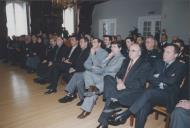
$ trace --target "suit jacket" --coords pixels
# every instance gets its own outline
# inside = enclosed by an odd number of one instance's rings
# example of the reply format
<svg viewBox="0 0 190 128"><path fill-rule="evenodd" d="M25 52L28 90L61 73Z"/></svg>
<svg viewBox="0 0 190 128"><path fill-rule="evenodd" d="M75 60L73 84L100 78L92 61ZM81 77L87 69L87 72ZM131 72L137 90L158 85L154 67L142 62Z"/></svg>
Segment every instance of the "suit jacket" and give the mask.
<svg viewBox="0 0 190 128"><path fill-rule="evenodd" d="M125 79L124 83L126 87L126 89L130 89L134 90L139 89L143 89L145 88L145 84L149 75L149 71L151 70L151 67L149 63L144 59L142 58L144 57L140 57L134 64L131 68L129 72L128 73L126 80ZM116 78L123 79L125 75L127 69L130 62L130 58L129 60L128 58L124 60L119 72L117 73Z"/></svg>
<svg viewBox="0 0 190 128"><path fill-rule="evenodd" d="M93 56L90 52L90 54L88 58L85 62L84 65L85 69L91 71L95 73L100 73L100 70L98 69L100 69L102 65L102 61L105 59L108 54L107 51L103 50L105 49L99 48L97 52L96 50L96 52ZM95 69L93 68L95 65L96 68Z"/></svg>
<svg viewBox="0 0 190 128"><path fill-rule="evenodd" d="M161 90L165 91L168 95L170 99L170 101L167 106L168 110L169 111L173 110L174 107L177 101L177 99L179 92L181 83L186 74L187 65L184 63L176 59L173 63L168 66L164 71L165 66L165 62L161 60L158 60L155 64L154 68L152 70L149 78L150 86L151 88L160 89L159 84L160 85L162 83L164 87L162 90L161 88Z"/></svg>
<svg viewBox="0 0 190 128"><path fill-rule="evenodd" d="M116 55L112 58L107 60L104 60L102 63L102 68L101 67L100 71L102 70L102 72L103 76L110 75L114 77L115 77L116 74L119 70L120 69L124 59L126 58L120 53Z"/></svg>
<svg viewBox="0 0 190 128"><path fill-rule="evenodd" d="M57 47L56 46L52 47L54 46L48 46L46 49L46 55L44 59L47 59L45 60L53 62L54 57L56 52Z"/></svg>
<svg viewBox="0 0 190 128"><path fill-rule="evenodd" d="M151 65L152 66L153 66L156 60L161 58L161 53L156 49L154 49L150 51L146 50L143 56Z"/></svg>
<svg viewBox="0 0 190 128"><path fill-rule="evenodd" d="M74 68L75 68L76 72L81 72L85 71L84 63L87 59L90 53L90 48L86 48L86 49L80 51L79 55L76 61L76 64Z"/></svg>
<svg viewBox="0 0 190 128"><path fill-rule="evenodd" d="M55 63L61 63L63 58L66 54L67 53L67 49L63 44L62 46L57 48L55 54L54 59L53 59Z"/></svg>
<svg viewBox="0 0 190 128"><path fill-rule="evenodd" d="M65 59L70 59L68 60L72 63L71 66L74 67L76 66L77 57L78 58L81 51L81 50L80 46L77 46L72 53L70 57L69 56L70 53L72 49L72 47L68 49L66 55L65 54Z"/></svg>

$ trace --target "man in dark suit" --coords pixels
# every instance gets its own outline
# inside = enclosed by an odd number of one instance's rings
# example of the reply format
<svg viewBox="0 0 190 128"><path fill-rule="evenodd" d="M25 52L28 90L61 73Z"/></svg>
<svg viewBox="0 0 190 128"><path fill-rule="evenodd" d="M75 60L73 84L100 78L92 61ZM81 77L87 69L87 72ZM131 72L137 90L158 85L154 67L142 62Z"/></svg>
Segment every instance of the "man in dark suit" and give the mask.
<svg viewBox="0 0 190 128"><path fill-rule="evenodd" d="M66 94L63 98L59 99L59 102L62 103L70 102L76 98L75 95L76 90L78 93L79 99L80 97L80 102L76 104L79 106L82 102L83 102L85 89L84 86L83 73L85 70L84 63L88 57L90 53L89 42L88 38L84 37L83 39L83 36L80 40L81 53L80 54L78 58L76 63L77 63L75 68L71 68L72 72L73 73L74 73L72 77L69 81L65 88Z"/></svg>
<svg viewBox="0 0 190 128"><path fill-rule="evenodd" d="M165 106L170 114L174 108L177 101L180 85L186 73L185 74L186 67L185 63L181 62L176 59L178 55L179 51L179 50L178 46L170 44L165 47L163 56L163 60L160 60L156 62L149 78L150 87L138 98L128 110L120 114L117 114L111 118L109 122L112 124L116 125L125 123L125 122L130 115L133 114L136 116L136 124L135 128L144 128L145 123L148 116L152 109L155 105Z"/></svg>
<svg viewBox="0 0 190 128"><path fill-rule="evenodd" d="M139 44L134 44L130 46L129 53L129 58L131 59L125 59L121 67L119 72L117 73L115 78L110 76L105 76L104 79L104 96L106 100L104 110L101 115L98 121L99 121L100 125L97 127L102 127L106 128L108 125L108 119L112 112L111 111L112 105L117 103L122 105L129 106L141 95L144 90L146 81L150 67L149 63L142 58L141 56L141 52L142 52Z"/></svg>
<svg viewBox="0 0 190 128"><path fill-rule="evenodd" d="M75 67L76 65L76 61L79 55L81 50L80 47L79 45L78 47L78 40L76 36L71 36L70 39L72 47L68 50L70 52L67 52L66 57L65 55L62 59L62 62L57 64L53 65L51 77L51 81L49 86L48 87L48 91L45 92L45 94L49 94L54 93L58 90L56 90L60 74L64 72L69 72L69 70L71 67Z"/></svg>
<svg viewBox="0 0 190 128"><path fill-rule="evenodd" d="M51 38L49 44L48 48L47 46L46 49L46 54L44 58L38 66L37 69L37 78L34 79L34 82L42 84L45 84L48 79L48 74L49 70L52 65L53 61L56 51L57 48L55 39L53 38Z"/></svg>

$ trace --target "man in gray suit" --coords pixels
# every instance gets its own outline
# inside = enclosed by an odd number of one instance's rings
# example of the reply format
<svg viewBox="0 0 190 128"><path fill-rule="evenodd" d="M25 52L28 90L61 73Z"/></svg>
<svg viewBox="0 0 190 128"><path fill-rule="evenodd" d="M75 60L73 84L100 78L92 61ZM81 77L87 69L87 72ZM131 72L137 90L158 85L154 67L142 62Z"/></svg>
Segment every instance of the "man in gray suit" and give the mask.
<svg viewBox="0 0 190 128"><path fill-rule="evenodd" d="M109 55L105 54L105 52L104 50L100 48L100 46L95 49L92 48L91 53L91 54L87 60L84 65L85 66L87 70L84 72L84 76L85 86L88 91L85 96L86 96L82 105L81 108L84 111L77 117L80 119L82 119L89 115L92 110L93 107L99 94L103 92L104 85L103 80L104 76L109 75L115 77L116 74L119 70L124 59L124 56L120 53L121 49L121 44L115 43L113 43L111 47L111 52ZM106 55L108 56L106 57L106 59L104 55ZM93 42L93 46L95 42ZM96 55L95 53L96 51Z"/></svg>

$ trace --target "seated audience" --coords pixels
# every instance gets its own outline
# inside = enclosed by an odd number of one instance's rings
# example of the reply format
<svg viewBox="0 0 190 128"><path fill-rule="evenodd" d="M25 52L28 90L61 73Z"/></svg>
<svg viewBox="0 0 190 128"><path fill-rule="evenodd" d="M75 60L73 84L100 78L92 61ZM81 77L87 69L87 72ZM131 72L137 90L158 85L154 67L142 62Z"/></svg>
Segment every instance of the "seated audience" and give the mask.
<svg viewBox="0 0 190 128"><path fill-rule="evenodd" d="M151 68L149 63L143 59L142 55L141 57L142 50L139 44L132 44L129 49L129 58L125 59L119 71L116 75L115 77L108 75L104 77L104 92L103 92L106 99L105 107L98 120L100 124L98 127L107 128L108 126L108 119L111 115L115 108L114 107L121 104L121 105L130 106L137 98L141 96L142 92L144 91L145 85L148 75L150 68Z"/></svg>
<svg viewBox="0 0 190 128"><path fill-rule="evenodd" d="M65 73L69 72L70 67L71 68L75 68L76 67L76 63L77 59L78 58L81 51L81 49L79 45L78 46L78 41L77 37L73 35L69 39L71 42L72 47L66 52L65 56L62 57L62 59L61 63L55 64L53 65L50 77L51 78L50 83L49 87L48 85L48 89L45 93L45 94L49 94L57 92L57 87L59 78L61 74L67 72Z"/></svg>
<svg viewBox="0 0 190 128"><path fill-rule="evenodd" d="M49 75L50 70L54 60L53 61L56 52L57 46L56 47L56 42L54 38L51 38L49 43L50 43L48 47L46 49L46 54L44 58L43 58L41 62L37 67L37 78L36 78L33 80L37 83L43 84L47 82L50 78L48 77Z"/></svg>
<svg viewBox="0 0 190 128"><path fill-rule="evenodd" d="M180 85L185 76L186 67L185 63L182 62L177 59L176 59L179 53L179 49L177 45L170 44L165 47L163 55L163 60L158 60L155 64L152 71L151 70L150 76L148 80L150 84L150 87L146 90L144 92L129 108L128 110L122 113L113 115L109 120L110 124L117 125L125 123L128 118L132 114L136 116L136 119L135 128L144 128L145 123L149 114L154 106L158 105L166 107L168 112L171 113L173 110L177 101Z"/></svg>

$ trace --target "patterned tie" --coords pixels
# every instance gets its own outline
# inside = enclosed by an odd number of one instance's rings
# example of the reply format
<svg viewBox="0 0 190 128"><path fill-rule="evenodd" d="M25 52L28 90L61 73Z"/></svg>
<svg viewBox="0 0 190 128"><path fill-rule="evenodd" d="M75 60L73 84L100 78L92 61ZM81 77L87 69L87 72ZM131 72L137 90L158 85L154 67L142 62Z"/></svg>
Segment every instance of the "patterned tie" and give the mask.
<svg viewBox="0 0 190 128"><path fill-rule="evenodd" d="M131 60L129 64L125 74L123 78L123 82L126 80L127 76L133 65L133 60Z"/></svg>

